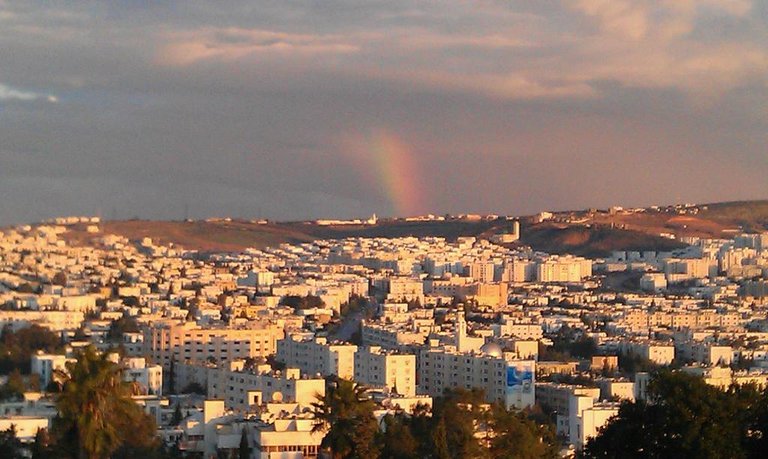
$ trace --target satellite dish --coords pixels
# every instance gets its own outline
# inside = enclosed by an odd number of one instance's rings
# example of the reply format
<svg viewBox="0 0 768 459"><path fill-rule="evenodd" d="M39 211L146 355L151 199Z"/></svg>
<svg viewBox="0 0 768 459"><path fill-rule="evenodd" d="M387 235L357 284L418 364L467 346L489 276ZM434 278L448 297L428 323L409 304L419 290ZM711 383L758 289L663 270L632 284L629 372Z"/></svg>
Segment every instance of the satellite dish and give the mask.
<svg viewBox="0 0 768 459"><path fill-rule="evenodd" d="M279 392L274 392L272 395L272 401L276 402L280 402L283 400L283 396L281 392L277 391Z"/></svg>

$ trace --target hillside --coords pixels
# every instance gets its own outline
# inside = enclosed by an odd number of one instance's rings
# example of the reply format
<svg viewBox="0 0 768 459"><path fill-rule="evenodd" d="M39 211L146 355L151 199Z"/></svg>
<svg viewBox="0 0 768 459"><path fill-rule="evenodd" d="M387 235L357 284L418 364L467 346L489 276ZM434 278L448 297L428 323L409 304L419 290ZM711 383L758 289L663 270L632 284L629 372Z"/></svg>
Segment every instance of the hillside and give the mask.
<svg viewBox="0 0 768 459"><path fill-rule="evenodd" d="M522 217L522 242L538 250L554 253L570 253L592 256L603 256L614 250L669 250L682 246L679 242L659 235L714 237L729 237L739 230L755 231L768 229L768 201L748 201L690 206L606 211L590 210L555 213L551 219L541 222L531 217ZM461 236L476 236L485 237L510 230L512 223L505 219L491 219L475 220L457 219L418 222L399 219L384 220L375 225L347 225L323 226L309 222L257 223L248 221L223 219L200 221L147 221L143 220L107 221L101 224L102 234L118 234L135 241L147 237L164 244L169 243L204 252L237 252L249 247L260 248L287 243L299 243L319 239L358 237L399 237L410 236L423 237L434 236L452 239ZM73 225L65 236L75 243L86 243L96 235L86 233L84 225Z"/></svg>
<svg viewBox="0 0 768 459"><path fill-rule="evenodd" d="M606 226L560 225L538 225L523 233L523 242L535 249L558 254L568 253L578 255L592 257L608 256L614 250L661 251L668 251L685 246L678 241L639 231L613 228Z"/></svg>

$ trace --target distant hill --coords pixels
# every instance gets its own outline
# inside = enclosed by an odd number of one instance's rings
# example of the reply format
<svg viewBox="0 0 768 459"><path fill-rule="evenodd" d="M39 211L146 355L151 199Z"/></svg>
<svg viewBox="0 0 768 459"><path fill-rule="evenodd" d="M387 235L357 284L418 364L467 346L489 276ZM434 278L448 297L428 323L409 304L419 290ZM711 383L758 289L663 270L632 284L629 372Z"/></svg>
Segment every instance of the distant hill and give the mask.
<svg viewBox="0 0 768 459"><path fill-rule="evenodd" d="M587 210L555 213L551 219L540 221L533 217L522 217L522 242L538 250L554 253L571 253L590 256L603 256L614 250L668 250L680 247L681 243L668 236L732 237L736 231L759 231L768 229L768 201L747 201L698 205L694 207L674 206L640 209ZM512 222L503 218L478 220L452 219L441 221L406 221L402 219L383 220L375 225L318 225L312 222L261 223L228 219L197 221L149 221L141 220L107 221L101 224L102 234L118 234L135 241L147 237L164 244L172 243L190 249L206 252L237 252L249 247L260 248L287 243L299 243L319 239L358 237L444 237L451 240L461 236L489 237L494 234L511 231ZM73 225L65 236L75 243L86 243L96 235L85 232L85 225Z"/></svg>
<svg viewBox="0 0 768 459"><path fill-rule="evenodd" d="M736 225L742 228L746 231L762 231L768 228L768 200L760 201L746 201L719 203L706 205L707 209L702 212L702 218L704 218L730 225Z"/></svg>
<svg viewBox="0 0 768 459"><path fill-rule="evenodd" d="M559 254L568 253L583 256L594 257L607 256L613 251L620 250L651 251L666 251L680 248L684 246L681 242L667 238L639 231L613 228L605 226L566 225L561 226L549 225L541 225L534 227L523 233L523 242L538 250Z"/></svg>

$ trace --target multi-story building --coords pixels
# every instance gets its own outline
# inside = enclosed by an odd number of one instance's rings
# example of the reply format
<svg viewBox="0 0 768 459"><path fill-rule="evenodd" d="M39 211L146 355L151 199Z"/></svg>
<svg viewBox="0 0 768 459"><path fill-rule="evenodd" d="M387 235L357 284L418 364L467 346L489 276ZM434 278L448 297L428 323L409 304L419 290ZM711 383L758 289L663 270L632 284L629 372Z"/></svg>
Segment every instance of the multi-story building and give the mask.
<svg viewBox="0 0 768 459"><path fill-rule="evenodd" d="M364 345L379 346L390 349L401 349L410 346L423 344L428 334L428 330L421 330L410 327L396 327L376 323L364 322L361 326L362 341Z"/></svg>
<svg viewBox="0 0 768 459"><path fill-rule="evenodd" d="M84 313L76 311L38 311L22 310L20 311L0 311L0 328L8 326L15 331L36 324L54 331L76 330L81 326L84 320Z"/></svg>
<svg viewBox="0 0 768 459"><path fill-rule="evenodd" d="M535 384L536 388L536 402L550 411L555 414L556 426L556 433L561 436L567 437L569 435L570 423L570 398L575 395L591 397L595 402L599 399L601 392L599 388L567 384L562 384L550 382L539 382Z"/></svg>
<svg viewBox="0 0 768 459"><path fill-rule="evenodd" d="M537 263L537 275L536 280L539 282L579 282L583 279L592 275L592 261L584 258L571 256L552 256Z"/></svg>
<svg viewBox="0 0 768 459"><path fill-rule="evenodd" d="M395 277L388 280L388 288L387 299L393 301L409 301L418 300L423 303L424 299L424 287L423 282L419 279L415 279L403 277Z"/></svg>
<svg viewBox="0 0 768 459"><path fill-rule="evenodd" d="M386 350L376 346L358 348L354 358L354 380L364 385L372 387L386 387L401 395L412 396L416 395L416 355L402 354Z"/></svg>
<svg viewBox="0 0 768 459"><path fill-rule="evenodd" d="M538 382L535 384L536 390L536 401L540 404L556 414L568 416L569 411L570 397L574 395L589 396L595 401L599 400L601 392L599 387L590 387L571 384L565 384L550 382Z"/></svg>
<svg viewBox="0 0 768 459"><path fill-rule="evenodd" d="M468 264L465 268L465 274L469 277L481 283L492 282L494 281L495 265L491 262L475 262Z"/></svg>
<svg viewBox="0 0 768 459"><path fill-rule="evenodd" d="M487 402L500 402L506 406L521 409L533 405L535 401L535 360L515 360L513 353L508 360L496 343L486 343L480 353L470 352L461 353L453 346L425 349L421 352L419 362L419 391L432 396L441 396L446 389L462 388L466 389L479 388L484 390Z"/></svg>
<svg viewBox="0 0 768 459"><path fill-rule="evenodd" d="M355 372L355 353L358 349L356 345L345 343L328 343L325 337L302 337L298 335L290 335L277 342L277 359L292 368L298 368L304 373L312 375L317 374L324 376L335 375L345 379L353 379Z"/></svg>
<svg viewBox="0 0 768 459"><path fill-rule="evenodd" d="M261 323L248 328L230 328L222 327L202 328L193 323L188 322L184 323L173 322L155 325L147 330L144 341L146 354L168 371L172 360L177 361L213 359L217 362L228 362L249 357L266 357L275 353L278 340L284 337L283 327L270 323Z"/></svg>
<svg viewBox="0 0 768 459"><path fill-rule="evenodd" d="M599 429L608 422L608 420L618 414L619 407L619 403L611 402L596 403L594 398L588 395L572 395L570 398L569 415L569 442L575 446L577 450L581 450L588 440L596 435Z"/></svg>
<svg viewBox="0 0 768 459"><path fill-rule="evenodd" d="M296 403L303 406L309 406L325 393L325 380L321 378L302 375L299 369L289 368L282 372L272 371L269 365L261 365L251 370L244 369L244 361L237 361L208 369L207 393L209 399L218 399L223 400L228 408L242 411L249 411L254 407L270 401Z"/></svg>
<svg viewBox="0 0 768 459"><path fill-rule="evenodd" d="M671 364L675 357L675 348L673 345L659 342L645 341L638 342L632 341L622 341L619 348L622 353L634 354L660 365L667 365Z"/></svg>

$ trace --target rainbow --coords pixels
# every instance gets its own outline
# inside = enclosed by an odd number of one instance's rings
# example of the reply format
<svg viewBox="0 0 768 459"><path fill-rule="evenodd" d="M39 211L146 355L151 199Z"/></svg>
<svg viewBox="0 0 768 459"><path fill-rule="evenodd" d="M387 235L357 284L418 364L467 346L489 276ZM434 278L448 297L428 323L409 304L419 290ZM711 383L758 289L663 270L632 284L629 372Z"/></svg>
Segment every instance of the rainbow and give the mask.
<svg viewBox="0 0 768 459"><path fill-rule="evenodd" d="M420 175L418 165L411 148L398 138L387 131L382 129L373 131L357 139L348 151L354 154L353 158L355 163L360 167L362 175L380 187L381 191L387 198L396 216L412 216L424 211L423 202L424 194L421 185L423 180Z"/></svg>

